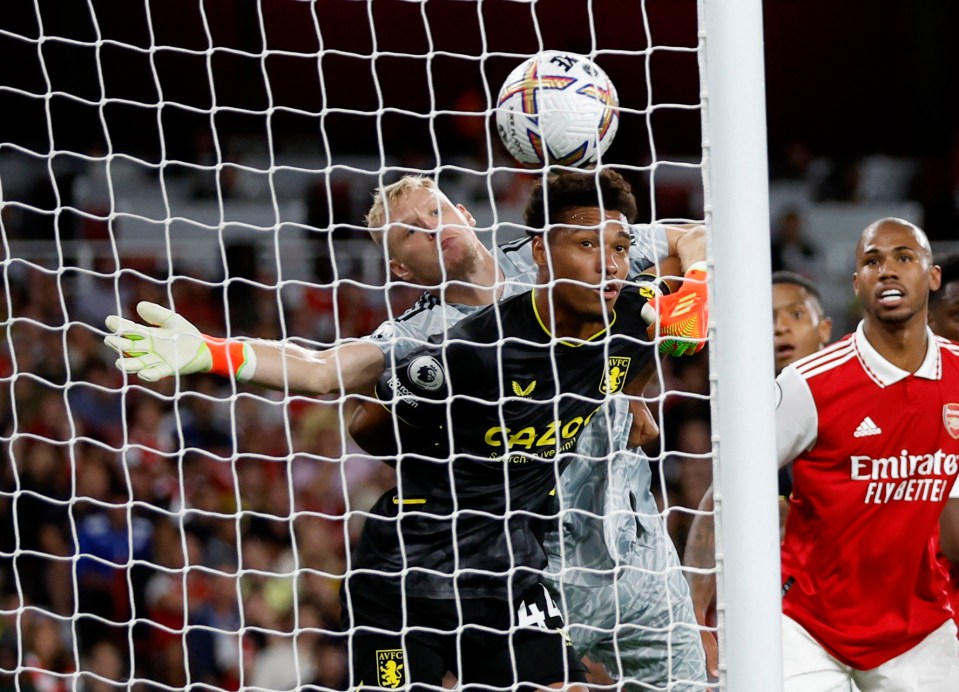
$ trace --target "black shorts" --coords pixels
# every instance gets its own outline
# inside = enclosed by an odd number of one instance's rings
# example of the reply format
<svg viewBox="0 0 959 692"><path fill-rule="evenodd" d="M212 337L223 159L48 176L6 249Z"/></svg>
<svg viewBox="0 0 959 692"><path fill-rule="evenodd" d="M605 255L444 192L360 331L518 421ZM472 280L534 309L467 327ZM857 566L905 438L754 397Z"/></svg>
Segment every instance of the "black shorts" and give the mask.
<svg viewBox="0 0 959 692"><path fill-rule="evenodd" d="M351 688L395 688L413 683L411 690L421 689L417 685L441 686L446 671L452 672L461 684L507 688L520 683L542 686L560 682L584 682L584 669L563 629L564 624L560 611L542 583L525 590L512 609L507 601L492 598L463 600L406 598L405 607L399 594L392 589L352 589L349 595L351 607L343 604L343 624L350 628Z"/></svg>

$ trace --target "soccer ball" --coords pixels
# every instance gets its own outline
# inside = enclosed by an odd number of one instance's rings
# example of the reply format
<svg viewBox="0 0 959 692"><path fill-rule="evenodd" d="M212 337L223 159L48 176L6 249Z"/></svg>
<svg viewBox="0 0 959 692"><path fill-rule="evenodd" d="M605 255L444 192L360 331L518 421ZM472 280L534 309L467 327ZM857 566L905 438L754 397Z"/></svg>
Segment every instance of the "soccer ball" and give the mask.
<svg viewBox="0 0 959 692"><path fill-rule="evenodd" d="M581 55L556 51L545 51L523 62L509 74L498 95L496 117L497 129L506 148L518 162L530 166L555 165L584 166L594 162L610 145L616 134L619 118L617 93L609 78L595 63Z"/></svg>

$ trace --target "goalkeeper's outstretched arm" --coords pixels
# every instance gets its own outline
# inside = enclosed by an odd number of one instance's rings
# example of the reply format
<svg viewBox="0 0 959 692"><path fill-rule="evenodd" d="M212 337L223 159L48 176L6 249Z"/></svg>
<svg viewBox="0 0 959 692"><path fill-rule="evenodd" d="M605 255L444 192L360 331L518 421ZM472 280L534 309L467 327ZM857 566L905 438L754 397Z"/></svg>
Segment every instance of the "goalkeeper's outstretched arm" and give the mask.
<svg viewBox="0 0 959 692"><path fill-rule="evenodd" d="M317 395L334 393L343 394L371 392L384 368L385 359L383 352L376 346L363 340L351 341L323 351L315 351L281 341L270 341L259 340L250 342L257 359L257 369L251 381L262 386Z"/></svg>
<svg viewBox="0 0 959 692"><path fill-rule="evenodd" d="M314 351L283 341L249 340L226 340L203 334L183 316L154 303L142 302L137 305L137 313L148 324L141 324L113 315L105 319L109 333L104 342L120 354L116 362L118 368L147 382L155 382L165 377L198 373L212 373L271 388L315 395L334 393L363 393L371 391L384 367L384 353L375 345L360 341L346 343L325 351Z"/></svg>

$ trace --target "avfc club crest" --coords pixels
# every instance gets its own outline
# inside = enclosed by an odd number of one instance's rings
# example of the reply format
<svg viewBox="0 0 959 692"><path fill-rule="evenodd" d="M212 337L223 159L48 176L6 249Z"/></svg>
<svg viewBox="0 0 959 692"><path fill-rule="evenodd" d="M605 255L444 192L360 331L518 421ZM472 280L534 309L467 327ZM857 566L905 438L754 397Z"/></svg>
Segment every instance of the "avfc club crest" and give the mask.
<svg viewBox="0 0 959 692"><path fill-rule="evenodd" d="M378 686L384 688L392 689L401 687L407 684L406 678L404 658L404 653L402 649L393 649L391 650L377 650L376 653L378 676Z"/></svg>
<svg viewBox="0 0 959 692"><path fill-rule="evenodd" d="M946 403L943 408L943 422L946 430L951 437L955 439L959 439L959 403Z"/></svg>
<svg viewBox="0 0 959 692"><path fill-rule="evenodd" d="M631 360L631 357L609 357L605 371L599 385L599 391L605 395L615 394L623 388Z"/></svg>

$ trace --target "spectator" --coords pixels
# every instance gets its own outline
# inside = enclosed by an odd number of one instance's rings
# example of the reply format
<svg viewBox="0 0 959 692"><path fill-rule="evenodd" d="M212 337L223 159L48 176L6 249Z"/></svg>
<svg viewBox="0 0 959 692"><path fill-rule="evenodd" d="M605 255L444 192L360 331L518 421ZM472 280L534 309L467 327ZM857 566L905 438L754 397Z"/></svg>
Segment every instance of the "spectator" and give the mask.
<svg viewBox="0 0 959 692"><path fill-rule="evenodd" d="M132 619L145 614L144 588L148 572L134 561L149 561L152 557L152 526L149 521L132 513L127 492L121 485L115 471L95 462L86 467L88 471L104 473L106 477L97 492L104 492L90 511L77 522L77 550L79 557L76 566L79 611L82 615L78 626L81 637L81 645L85 648L102 639L112 636L113 631L108 623L126 626Z"/></svg>
<svg viewBox="0 0 959 692"><path fill-rule="evenodd" d="M860 163L857 159L849 157L837 157L831 161L831 165L825 177L819 184L815 194L817 201L853 202L859 198L860 176Z"/></svg>
<svg viewBox="0 0 959 692"><path fill-rule="evenodd" d="M77 692L113 692L123 687L129 676L124 670L124 662L122 654L116 645L108 641L100 641L93 645L89 654L84 660L84 668L78 679Z"/></svg>
<svg viewBox="0 0 959 692"><path fill-rule="evenodd" d="M18 539L12 547L22 552L15 561L21 587L30 602L49 607L55 612L65 616L72 612L72 580L70 575L69 552L66 532L69 526L69 515L66 503L70 498L69 471L64 448L42 440L26 439L13 444L13 458L20 470L16 515L12 514L13 506L7 507Z"/></svg>
<svg viewBox="0 0 959 692"><path fill-rule="evenodd" d="M65 640L62 627L57 621L47 616L31 612L25 617L26 621L23 664L26 669L25 674L27 685L36 692L66 692L71 689L70 676L75 670L68 644Z"/></svg>
<svg viewBox="0 0 959 692"><path fill-rule="evenodd" d="M811 279L822 274L819 266L820 260L820 253L816 246L805 236L801 213L796 209L789 209L783 215L771 245L773 271L790 271Z"/></svg>
<svg viewBox="0 0 959 692"><path fill-rule="evenodd" d="M301 603L295 612L292 608L285 614L280 625L280 631L269 636L268 644L257 654L250 681L251 686L274 690L294 690L314 681L319 674L316 655L321 640L317 630L321 622L314 607L308 603Z"/></svg>
<svg viewBox="0 0 959 692"><path fill-rule="evenodd" d="M223 562L205 574L209 584L208 597L194 609L194 604L190 603L191 617L191 628L187 637L188 663L192 683L204 683L231 690L238 688L244 659L240 634L242 614L240 606L236 567L235 563Z"/></svg>
<svg viewBox="0 0 959 692"><path fill-rule="evenodd" d="M165 520L154 521L154 564L160 569L154 569L146 584L145 599L150 629L146 670L151 671L150 678L156 682L175 687L185 687L187 680L183 644L186 622L184 617L188 603L199 604L208 598L209 587L204 574L197 569L202 560L202 544L193 532L180 532L172 521ZM186 546L186 560L182 545Z"/></svg>

